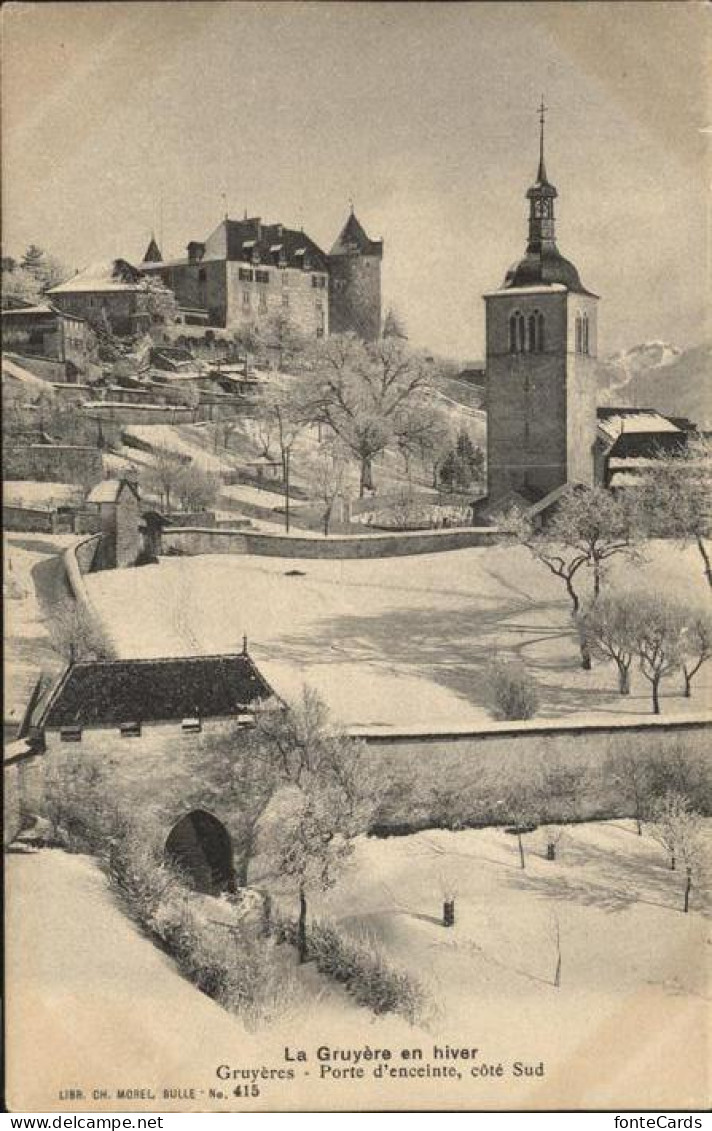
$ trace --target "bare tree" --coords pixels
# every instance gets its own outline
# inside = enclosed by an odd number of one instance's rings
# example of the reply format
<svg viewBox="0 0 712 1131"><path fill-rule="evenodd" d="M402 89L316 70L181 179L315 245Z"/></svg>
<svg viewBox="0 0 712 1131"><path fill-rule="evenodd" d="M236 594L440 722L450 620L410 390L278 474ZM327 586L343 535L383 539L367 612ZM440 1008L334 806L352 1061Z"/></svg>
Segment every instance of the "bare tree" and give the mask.
<svg viewBox="0 0 712 1131"><path fill-rule="evenodd" d="M650 809L652 792L652 779L651 766L647 754L642 752L632 745L628 746L623 739L610 750L604 770L605 777L616 789L616 793L636 823L637 833L642 837L643 823L648 817Z"/></svg>
<svg viewBox="0 0 712 1131"><path fill-rule="evenodd" d="M285 787L274 797L274 803L264 817L260 834L261 843L279 875L292 880L299 897L298 948L301 963L307 959L307 930L308 896L311 891L326 890L336 883L343 867L352 853L354 837L366 831L375 800L374 782L370 780L363 749L332 726L325 706L314 691L305 687L301 702L283 714L275 714L266 720L263 735L271 750Z"/></svg>
<svg viewBox="0 0 712 1131"><path fill-rule="evenodd" d="M174 490L184 510L202 510L214 505L219 493L221 484L219 476L209 472L194 462L181 466L174 485Z"/></svg>
<svg viewBox="0 0 712 1131"><path fill-rule="evenodd" d="M619 591L601 595L598 600L588 604L578 617L578 625L583 645L592 655L604 660L614 660L618 671L619 694L626 696L630 694L630 670L636 650L636 642L631 607L631 593Z"/></svg>
<svg viewBox="0 0 712 1131"><path fill-rule="evenodd" d="M632 635L641 673L651 684L653 713L660 714L659 688L663 678L682 666L682 636L684 625L684 615L678 602L662 593L638 593L628 601Z"/></svg>
<svg viewBox="0 0 712 1131"><path fill-rule="evenodd" d="M702 858L701 827L701 817L692 809L688 797L669 791L654 804L652 814L651 834L668 851L671 870L675 870L678 862L682 863L685 870L684 911L688 913L694 873L699 869Z"/></svg>
<svg viewBox="0 0 712 1131"><path fill-rule="evenodd" d="M712 656L712 614L707 607L700 607L687 612L681 640L681 664L685 682L685 697L689 698L692 693L692 680L702 667Z"/></svg>
<svg viewBox="0 0 712 1131"><path fill-rule="evenodd" d="M712 496L712 444L709 437L700 436L689 440L685 448L671 455L661 455L655 461L655 466L645 476L637 494L640 517L649 534L653 536L676 538L680 543L695 545L702 559L704 572L708 585L712 588L712 562L710 558L709 541L712 536L712 508L709 501Z"/></svg>
<svg viewBox="0 0 712 1131"><path fill-rule="evenodd" d="M311 461L308 468L308 479L312 494L322 503L324 508L322 520L324 536L328 537L334 506L337 499L344 491L345 461L343 452L338 443L323 443Z"/></svg>
<svg viewBox="0 0 712 1131"><path fill-rule="evenodd" d="M146 492L158 495L167 512L171 510L171 495L177 496L182 474L187 461L166 447L158 447L153 449L153 460L151 465L144 470L141 476L142 486Z"/></svg>
<svg viewBox="0 0 712 1131"><path fill-rule="evenodd" d="M97 619L83 606L68 599L55 605L48 623L49 632L53 649L68 663L84 660L112 659L115 654L110 638Z"/></svg>
<svg viewBox="0 0 712 1131"><path fill-rule="evenodd" d="M407 406L412 403L416 393L423 389L432 374L432 367L421 354L414 351L401 339L390 337L365 344L352 335L332 336L319 345L315 353L315 369L311 384L309 415L313 421L327 424L360 464L360 495L373 488L372 461L385 450L394 438L397 420L405 417Z"/></svg>
<svg viewBox="0 0 712 1131"><path fill-rule="evenodd" d="M537 766L527 776L520 772L505 783L504 792L499 803L506 820L512 822L513 831L517 839L521 869L526 867L524 848L522 838L524 834L535 829L540 818L542 798L542 788Z"/></svg>
<svg viewBox="0 0 712 1131"><path fill-rule="evenodd" d="M632 565L641 559L635 513L626 496L615 496L603 488L570 487L564 495L551 518L542 530L537 530L526 516L515 512L504 517L505 524L514 534L551 573L563 580L572 604L572 616L579 612L581 600L573 581L581 569L589 569L593 577L593 598L598 598L609 561L616 556Z"/></svg>

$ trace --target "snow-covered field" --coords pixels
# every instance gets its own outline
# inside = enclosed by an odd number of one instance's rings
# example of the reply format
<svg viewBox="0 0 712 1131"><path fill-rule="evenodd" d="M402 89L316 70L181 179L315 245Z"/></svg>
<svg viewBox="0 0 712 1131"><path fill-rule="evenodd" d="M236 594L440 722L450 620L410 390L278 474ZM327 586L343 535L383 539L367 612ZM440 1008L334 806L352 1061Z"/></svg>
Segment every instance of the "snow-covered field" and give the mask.
<svg viewBox="0 0 712 1131"><path fill-rule="evenodd" d="M474 1094L481 1105L516 1106L527 1093L536 1107L563 1095L581 1106L651 1105L708 1106L706 1030L710 996L710 904L707 896L694 892L697 908L686 916L682 911L683 877L669 870L664 852L650 836L637 837L632 821L579 825L564 833L555 862L545 861L543 833L525 835L526 870L520 868L516 838L498 829L423 832L412 836L360 842L348 877L313 907L351 932L367 931L381 942L390 958L429 985L440 1008L431 1030L454 1045L479 1045L481 1061L545 1063L545 1078L501 1085L497 1080L478 1080ZM440 925L444 894L455 897L456 923L451 930ZM555 986L557 930L561 949L560 987Z"/></svg>
<svg viewBox="0 0 712 1131"><path fill-rule="evenodd" d="M480 725L490 719L485 682L494 653L519 656L541 685L540 718L625 717L650 714L649 684L635 671L631 697L620 698L612 665L597 663L591 673L581 670L568 608L561 585L522 548L498 547L389 559L336 561L234 556L163 558L158 566L94 574L87 578L88 589L123 657L222 652L238 649L246 632L250 650L275 689L287 699L299 693L304 681L316 686L343 724L373 727L446 727ZM692 600L708 600L697 551L658 543L650 547L648 563L633 573L635 583L688 592ZM682 698L679 676L663 681L663 713L698 713L710 704L711 663L699 672L690 701Z"/></svg>

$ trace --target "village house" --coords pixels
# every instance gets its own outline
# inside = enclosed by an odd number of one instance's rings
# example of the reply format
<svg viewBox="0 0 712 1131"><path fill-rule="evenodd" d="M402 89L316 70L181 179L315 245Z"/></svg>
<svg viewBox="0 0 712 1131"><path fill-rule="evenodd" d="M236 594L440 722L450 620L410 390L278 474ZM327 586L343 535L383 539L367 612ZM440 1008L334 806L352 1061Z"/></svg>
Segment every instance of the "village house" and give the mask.
<svg viewBox="0 0 712 1131"><path fill-rule="evenodd" d="M131 566L135 564L141 547L140 523L141 519L138 487L127 479L108 479L100 482L88 493L85 507L99 515L99 530L104 536L101 549L101 565L106 568Z"/></svg>
<svg viewBox="0 0 712 1131"><path fill-rule="evenodd" d="M133 336L148 330L152 322L150 310L150 296L141 272L121 258L91 265L67 281L49 290L47 294L53 305L68 313L96 324L103 321L112 332L119 336Z"/></svg>
<svg viewBox="0 0 712 1131"><path fill-rule="evenodd" d="M2 319L2 349L23 356L47 358L64 363L67 381L75 381L78 374L84 370L91 344L92 334L86 320L71 312L64 312L51 303L45 302L35 305L17 305L12 309L3 310Z"/></svg>
<svg viewBox="0 0 712 1131"><path fill-rule="evenodd" d="M685 452L690 438L698 435L695 425L687 419L669 417L649 408L632 408L598 407L598 423L596 449L596 481L613 490L637 485L661 456L678 455Z"/></svg>

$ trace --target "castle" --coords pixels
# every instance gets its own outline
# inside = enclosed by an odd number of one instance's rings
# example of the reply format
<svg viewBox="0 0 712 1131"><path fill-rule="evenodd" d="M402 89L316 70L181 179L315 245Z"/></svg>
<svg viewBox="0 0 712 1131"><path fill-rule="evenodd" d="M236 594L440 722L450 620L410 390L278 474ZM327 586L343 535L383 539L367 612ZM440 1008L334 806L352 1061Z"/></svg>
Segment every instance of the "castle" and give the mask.
<svg viewBox="0 0 712 1131"><path fill-rule="evenodd" d="M352 210L329 255L302 231L279 224L264 224L259 216L235 221L226 217L204 242L190 241L185 259L164 262L155 238L151 238L140 271L159 276L174 294L188 322L232 328L282 317L307 336L320 338L332 333L354 332L368 341L379 337L381 329L381 279L382 241L371 241Z"/></svg>

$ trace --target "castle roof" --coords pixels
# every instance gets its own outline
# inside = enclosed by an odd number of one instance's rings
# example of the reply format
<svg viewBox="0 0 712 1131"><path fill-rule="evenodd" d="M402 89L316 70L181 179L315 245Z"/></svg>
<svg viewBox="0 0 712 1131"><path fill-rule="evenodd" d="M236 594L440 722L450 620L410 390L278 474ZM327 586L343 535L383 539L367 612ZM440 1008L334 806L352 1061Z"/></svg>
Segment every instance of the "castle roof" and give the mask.
<svg viewBox="0 0 712 1131"><path fill-rule="evenodd" d="M327 272L328 266L326 254L315 242L302 231L288 228L280 224L263 224L259 218L248 218L241 221L225 219L227 260L252 260L256 258L266 265L274 263L276 255L285 266L302 269L306 260L312 270Z"/></svg>
<svg viewBox="0 0 712 1131"><path fill-rule="evenodd" d="M153 234L143 258L144 263L150 262L151 263L162 262L162 255Z"/></svg>
<svg viewBox="0 0 712 1131"><path fill-rule="evenodd" d="M118 725L131 722L153 722L238 715L248 707L273 696L272 690L247 653L176 658L84 661L71 665L57 684L39 719L39 725L48 727Z"/></svg>
<svg viewBox="0 0 712 1131"><path fill-rule="evenodd" d="M383 241L371 241L352 210L339 236L331 249L330 256L336 256L347 255L356 253L381 257L383 250Z"/></svg>

